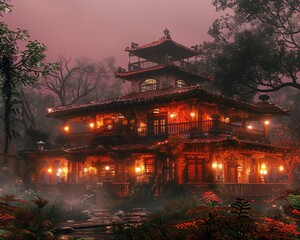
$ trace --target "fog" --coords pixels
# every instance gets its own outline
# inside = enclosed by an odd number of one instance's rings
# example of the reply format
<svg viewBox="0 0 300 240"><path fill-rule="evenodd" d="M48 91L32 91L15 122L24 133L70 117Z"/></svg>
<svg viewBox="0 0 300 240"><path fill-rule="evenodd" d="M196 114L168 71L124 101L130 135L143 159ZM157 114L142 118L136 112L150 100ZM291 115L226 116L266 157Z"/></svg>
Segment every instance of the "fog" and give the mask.
<svg viewBox="0 0 300 240"><path fill-rule="evenodd" d="M154 41L163 36L163 29L168 28L173 39L189 47L209 39L207 35L207 31L213 20L219 15L211 4L211 0L190 0L186 1L180 0L128 0L124 1L116 0L90 0L86 1L78 0L12 0L13 12L4 17L4 21L8 23L11 28L28 29L32 40L37 40L47 45L48 49L47 54L47 60L52 61L56 60L58 56L62 54L74 58L85 56L94 59L98 59L112 55L117 58L117 65L126 67L128 58L127 54L123 50L133 42L143 44Z"/></svg>

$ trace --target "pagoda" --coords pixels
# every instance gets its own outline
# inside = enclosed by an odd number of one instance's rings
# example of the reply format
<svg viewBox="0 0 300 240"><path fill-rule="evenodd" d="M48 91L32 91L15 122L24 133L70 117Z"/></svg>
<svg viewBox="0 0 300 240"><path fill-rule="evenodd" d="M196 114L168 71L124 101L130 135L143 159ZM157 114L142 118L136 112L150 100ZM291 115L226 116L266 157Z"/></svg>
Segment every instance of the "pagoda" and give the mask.
<svg viewBox="0 0 300 240"><path fill-rule="evenodd" d="M210 79L199 75L197 67L191 59L195 60L200 53L196 45L192 48L188 48L172 40L169 30L165 28L164 32L164 36L156 41L140 46L136 43L132 43L131 46L125 49L129 54L128 72L121 69L116 73L116 77L132 82L132 92L136 92L161 89L172 87L180 87L201 84L209 80ZM132 62L135 58L137 61Z"/></svg>
<svg viewBox="0 0 300 240"><path fill-rule="evenodd" d="M25 158L40 161L43 167L34 171L36 182L47 182L47 177L52 176L51 183L60 183L63 176L65 187L87 184L97 186L110 183L110 190L116 193L126 194L137 184L143 183L151 185L155 193L159 195L169 183L178 184L188 191L205 191L213 185L222 184L228 191L243 195L252 194L270 193L272 189L284 187L281 176L285 176L285 172L279 172L282 157L291 150L287 147L273 145L269 140L269 127L273 116L287 115L288 111L264 100L257 103L248 103L206 91L201 85L207 83L211 78L199 75L195 62L200 53L199 49L186 47L172 40L170 33L166 28L163 37L156 41L140 46L134 42L124 50L129 53L129 62L127 70L121 68L115 73L116 77L131 82L131 93L117 98L77 105L49 108L47 116L62 120L62 128L67 140L61 148L37 153L28 152ZM58 177L53 178L54 171Z"/></svg>

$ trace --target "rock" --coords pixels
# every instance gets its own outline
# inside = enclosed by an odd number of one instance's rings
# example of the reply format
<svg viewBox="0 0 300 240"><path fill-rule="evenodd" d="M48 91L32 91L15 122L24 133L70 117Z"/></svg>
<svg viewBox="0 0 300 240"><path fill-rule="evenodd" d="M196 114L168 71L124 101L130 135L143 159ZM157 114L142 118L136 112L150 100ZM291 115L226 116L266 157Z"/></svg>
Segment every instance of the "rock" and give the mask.
<svg viewBox="0 0 300 240"><path fill-rule="evenodd" d="M55 232L58 234L69 234L74 232L75 230L73 228L69 227L60 227L62 228L55 229Z"/></svg>

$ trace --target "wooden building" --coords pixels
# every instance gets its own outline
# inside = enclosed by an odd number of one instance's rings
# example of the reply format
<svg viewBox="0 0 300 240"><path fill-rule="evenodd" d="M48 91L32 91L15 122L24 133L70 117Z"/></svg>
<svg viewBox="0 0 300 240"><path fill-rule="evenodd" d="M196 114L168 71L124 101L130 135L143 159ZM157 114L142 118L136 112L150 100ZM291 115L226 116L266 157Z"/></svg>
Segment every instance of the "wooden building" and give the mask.
<svg viewBox="0 0 300 240"><path fill-rule="evenodd" d="M64 107L48 108L48 116L64 121L62 128L68 138L68 144L56 151L43 151L38 158L45 163L35 176L36 182L48 181L46 175L53 184L61 181L71 184L96 184L110 182L116 191L126 193L136 182L147 182L157 186L157 193L161 191L160 187L169 182L175 182L191 188L205 188L213 184L222 184L233 192L245 194L264 192L268 184L282 182L282 176L280 164L282 156L290 150L285 147L272 145L268 139L268 130L272 117L289 113L266 101L255 103L247 103L206 91L200 86L211 79L199 75L196 67L193 63L200 54L196 48L188 48L172 40L169 31L165 29L163 37L156 41L140 46L135 43L125 49L129 54L128 70L120 69L115 73L116 77L131 82L131 93L114 99Z"/></svg>

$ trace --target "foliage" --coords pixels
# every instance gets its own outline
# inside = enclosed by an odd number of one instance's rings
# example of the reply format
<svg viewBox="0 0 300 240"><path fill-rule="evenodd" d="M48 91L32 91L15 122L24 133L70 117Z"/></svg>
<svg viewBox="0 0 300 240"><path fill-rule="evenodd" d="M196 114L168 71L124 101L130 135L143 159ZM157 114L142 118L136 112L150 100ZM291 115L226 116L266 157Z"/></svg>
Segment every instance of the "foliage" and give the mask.
<svg viewBox="0 0 300 240"><path fill-rule="evenodd" d="M299 15L300 5L298 0L284 1L274 0L270 1L264 0L255 1L251 0L230 0L226 1L220 0L214 0L213 3L217 10L226 12L226 15L215 20L208 32L214 39L212 42L205 42L202 46L204 54L201 64L208 73L214 77L215 86L225 95L233 95L250 94L247 99L250 99L254 92L272 92L287 87L292 87L300 90L300 85L297 79L297 75L300 71L300 49L299 45L300 35Z"/></svg>
<svg viewBox="0 0 300 240"><path fill-rule="evenodd" d="M32 240L37 239L54 239L54 235L50 231L53 227L52 222L46 219L42 216L41 211L45 206L46 201L42 198L38 198L34 203L39 205L31 205L31 203L27 201L16 199L13 195L7 196L7 195L0 198L0 239L6 239L10 240L19 239L28 239ZM37 206L38 210L35 211Z"/></svg>
<svg viewBox="0 0 300 240"><path fill-rule="evenodd" d="M6 23L0 21L0 73L1 95L3 99L4 107L4 126L5 133L4 154L8 153L9 142L19 134L13 125L15 119L20 113L18 106L19 101L18 94L20 87L34 83L40 75L44 76L55 69L55 65L44 63L46 47L45 45L36 41L30 41L28 31L19 29L15 31L11 30ZM4 5L4 11L7 7L6 2L1 2L1 9ZM20 46L26 45L21 50Z"/></svg>
<svg viewBox="0 0 300 240"><path fill-rule="evenodd" d="M300 100L300 91L288 89L284 89L277 94L272 94L271 96L275 101L274 103L284 108L289 109L289 117L276 117L272 122L272 127L273 125L272 131L269 132L273 134L270 137L275 144L282 145L286 145L296 147L300 145L300 124L299 120L300 110L300 106L298 103Z"/></svg>
<svg viewBox="0 0 300 240"><path fill-rule="evenodd" d="M175 210L170 212L176 213L176 215L172 214L166 214L167 210L159 211L151 215L149 219L145 222L136 226L132 225L124 227L122 231L119 239L143 239L147 240L160 239L187 239L191 240L202 239L243 239L247 240L258 239L267 239L265 240L277 239L296 240L299 236L297 225L293 222L284 222L274 219L268 218L251 210L250 201L243 199L237 199L229 206L213 206L208 204L198 206L192 205L182 208L182 205L171 201L168 205L173 209L179 206L180 211ZM217 197L208 191L205 195L209 199Z"/></svg>
<svg viewBox="0 0 300 240"><path fill-rule="evenodd" d="M0 3L0 16L3 16L2 13L9 13L11 11L11 7L12 7L9 3L10 0L1 0Z"/></svg>
<svg viewBox="0 0 300 240"><path fill-rule="evenodd" d="M217 196L219 195L217 195L211 191L207 191L209 192L204 192L202 196L202 198L205 204L209 206L216 206L221 204L222 202L222 200Z"/></svg>

